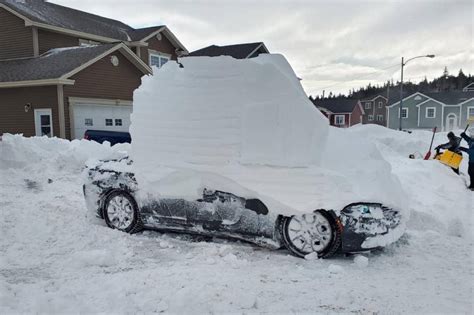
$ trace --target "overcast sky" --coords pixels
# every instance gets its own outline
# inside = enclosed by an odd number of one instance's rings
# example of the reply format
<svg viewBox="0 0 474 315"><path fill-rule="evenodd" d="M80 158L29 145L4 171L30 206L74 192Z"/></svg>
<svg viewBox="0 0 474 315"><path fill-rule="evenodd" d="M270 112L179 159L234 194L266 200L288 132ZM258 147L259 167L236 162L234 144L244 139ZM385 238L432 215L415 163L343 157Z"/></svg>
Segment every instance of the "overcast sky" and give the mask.
<svg viewBox="0 0 474 315"><path fill-rule="evenodd" d="M350 89L359 87L371 82L375 84L400 76L400 60L402 56L409 57L426 54L435 54L437 58L413 60L405 68L405 79L415 81L423 79L425 75L430 79L441 75L445 65L453 75L462 68L464 72L474 74L474 56L473 29L474 6L472 0L429 1L413 0L385 1L327 0L289 1L263 0L259 1L237 0L171 0L167 1L151 0L50 0L56 3L123 21L133 27L142 27L166 24L190 52L212 44L221 45L248 42L263 41L271 52L284 54L300 77L307 93L313 95L320 94L322 90L346 93Z"/></svg>

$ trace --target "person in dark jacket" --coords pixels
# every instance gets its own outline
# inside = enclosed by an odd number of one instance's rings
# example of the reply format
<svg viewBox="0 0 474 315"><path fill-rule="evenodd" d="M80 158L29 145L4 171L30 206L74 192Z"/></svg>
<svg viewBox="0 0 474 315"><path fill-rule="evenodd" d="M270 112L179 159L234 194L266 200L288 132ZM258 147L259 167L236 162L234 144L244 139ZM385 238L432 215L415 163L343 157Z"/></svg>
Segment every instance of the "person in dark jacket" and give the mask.
<svg viewBox="0 0 474 315"><path fill-rule="evenodd" d="M460 147L460 150L467 153L469 157L468 169L468 173L470 178L470 184L469 188L474 191L474 140L473 138L468 136L464 131L462 134L461 132L461 137L467 142L468 146L468 148Z"/></svg>
<svg viewBox="0 0 474 315"><path fill-rule="evenodd" d="M460 149L461 139L462 138L455 136L456 135L452 132L448 132L447 136L449 140L447 143L443 144L440 145L435 148L436 152L436 155L439 155L441 149L448 150L454 152L458 154L462 154ZM459 168L452 168L452 169L455 173L459 175Z"/></svg>

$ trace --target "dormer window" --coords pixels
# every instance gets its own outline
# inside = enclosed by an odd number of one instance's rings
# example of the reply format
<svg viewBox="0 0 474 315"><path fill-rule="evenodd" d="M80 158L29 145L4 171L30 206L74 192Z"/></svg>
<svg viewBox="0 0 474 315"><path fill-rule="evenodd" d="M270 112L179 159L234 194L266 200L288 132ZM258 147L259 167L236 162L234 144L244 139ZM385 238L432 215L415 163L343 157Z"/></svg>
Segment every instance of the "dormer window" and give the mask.
<svg viewBox="0 0 474 315"><path fill-rule="evenodd" d="M170 60L170 56L155 52L151 52L150 50L149 57L149 62L150 66L154 66L160 68Z"/></svg>

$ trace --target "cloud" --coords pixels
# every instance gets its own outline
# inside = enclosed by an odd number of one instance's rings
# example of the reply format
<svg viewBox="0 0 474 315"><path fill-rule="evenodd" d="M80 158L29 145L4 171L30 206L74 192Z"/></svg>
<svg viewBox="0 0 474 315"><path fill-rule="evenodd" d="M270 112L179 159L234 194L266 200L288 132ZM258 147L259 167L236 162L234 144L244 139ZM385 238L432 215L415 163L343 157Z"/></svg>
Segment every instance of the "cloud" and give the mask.
<svg viewBox="0 0 474 315"><path fill-rule="evenodd" d="M469 0L397 0L393 1L371 0L352 1L348 0L318 0L314 1L288 0L277 1L263 0L259 1L239 0L137 0L133 1L123 0L50 0L56 3L120 20L135 27L166 24L190 51L214 44L220 45L244 42L264 41L270 51L284 54L295 69L296 73L303 78L302 83L309 94L318 94L330 85L333 92L344 92L370 82L377 84L399 76L397 67L383 70L389 66L398 65L402 56L408 57L433 53L438 57L429 60L419 59L407 65L407 78L432 78L441 74L446 65L454 74L461 68L467 73L474 73L473 62L473 3Z"/></svg>

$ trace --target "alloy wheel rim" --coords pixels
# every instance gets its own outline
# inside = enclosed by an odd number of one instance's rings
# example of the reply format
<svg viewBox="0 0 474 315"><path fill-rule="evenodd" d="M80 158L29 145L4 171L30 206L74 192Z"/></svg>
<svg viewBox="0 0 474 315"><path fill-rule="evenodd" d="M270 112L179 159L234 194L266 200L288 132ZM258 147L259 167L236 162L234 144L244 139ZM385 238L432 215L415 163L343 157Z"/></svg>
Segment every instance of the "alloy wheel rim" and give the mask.
<svg viewBox="0 0 474 315"><path fill-rule="evenodd" d="M134 215L133 207L129 199L123 196L116 196L111 198L108 204L107 209L107 213L110 223L116 228L120 230L126 230L132 223Z"/></svg>
<svg viewBox="0 0 474 315"><path fill-rule="evenodd" d="M288 225L288 236L290 241L296 249L303 253L308 254L312 252L321 252L329 246L332 238L332 229L328 219L321 214L317 212L315 213L292 216Z"/></svg>

